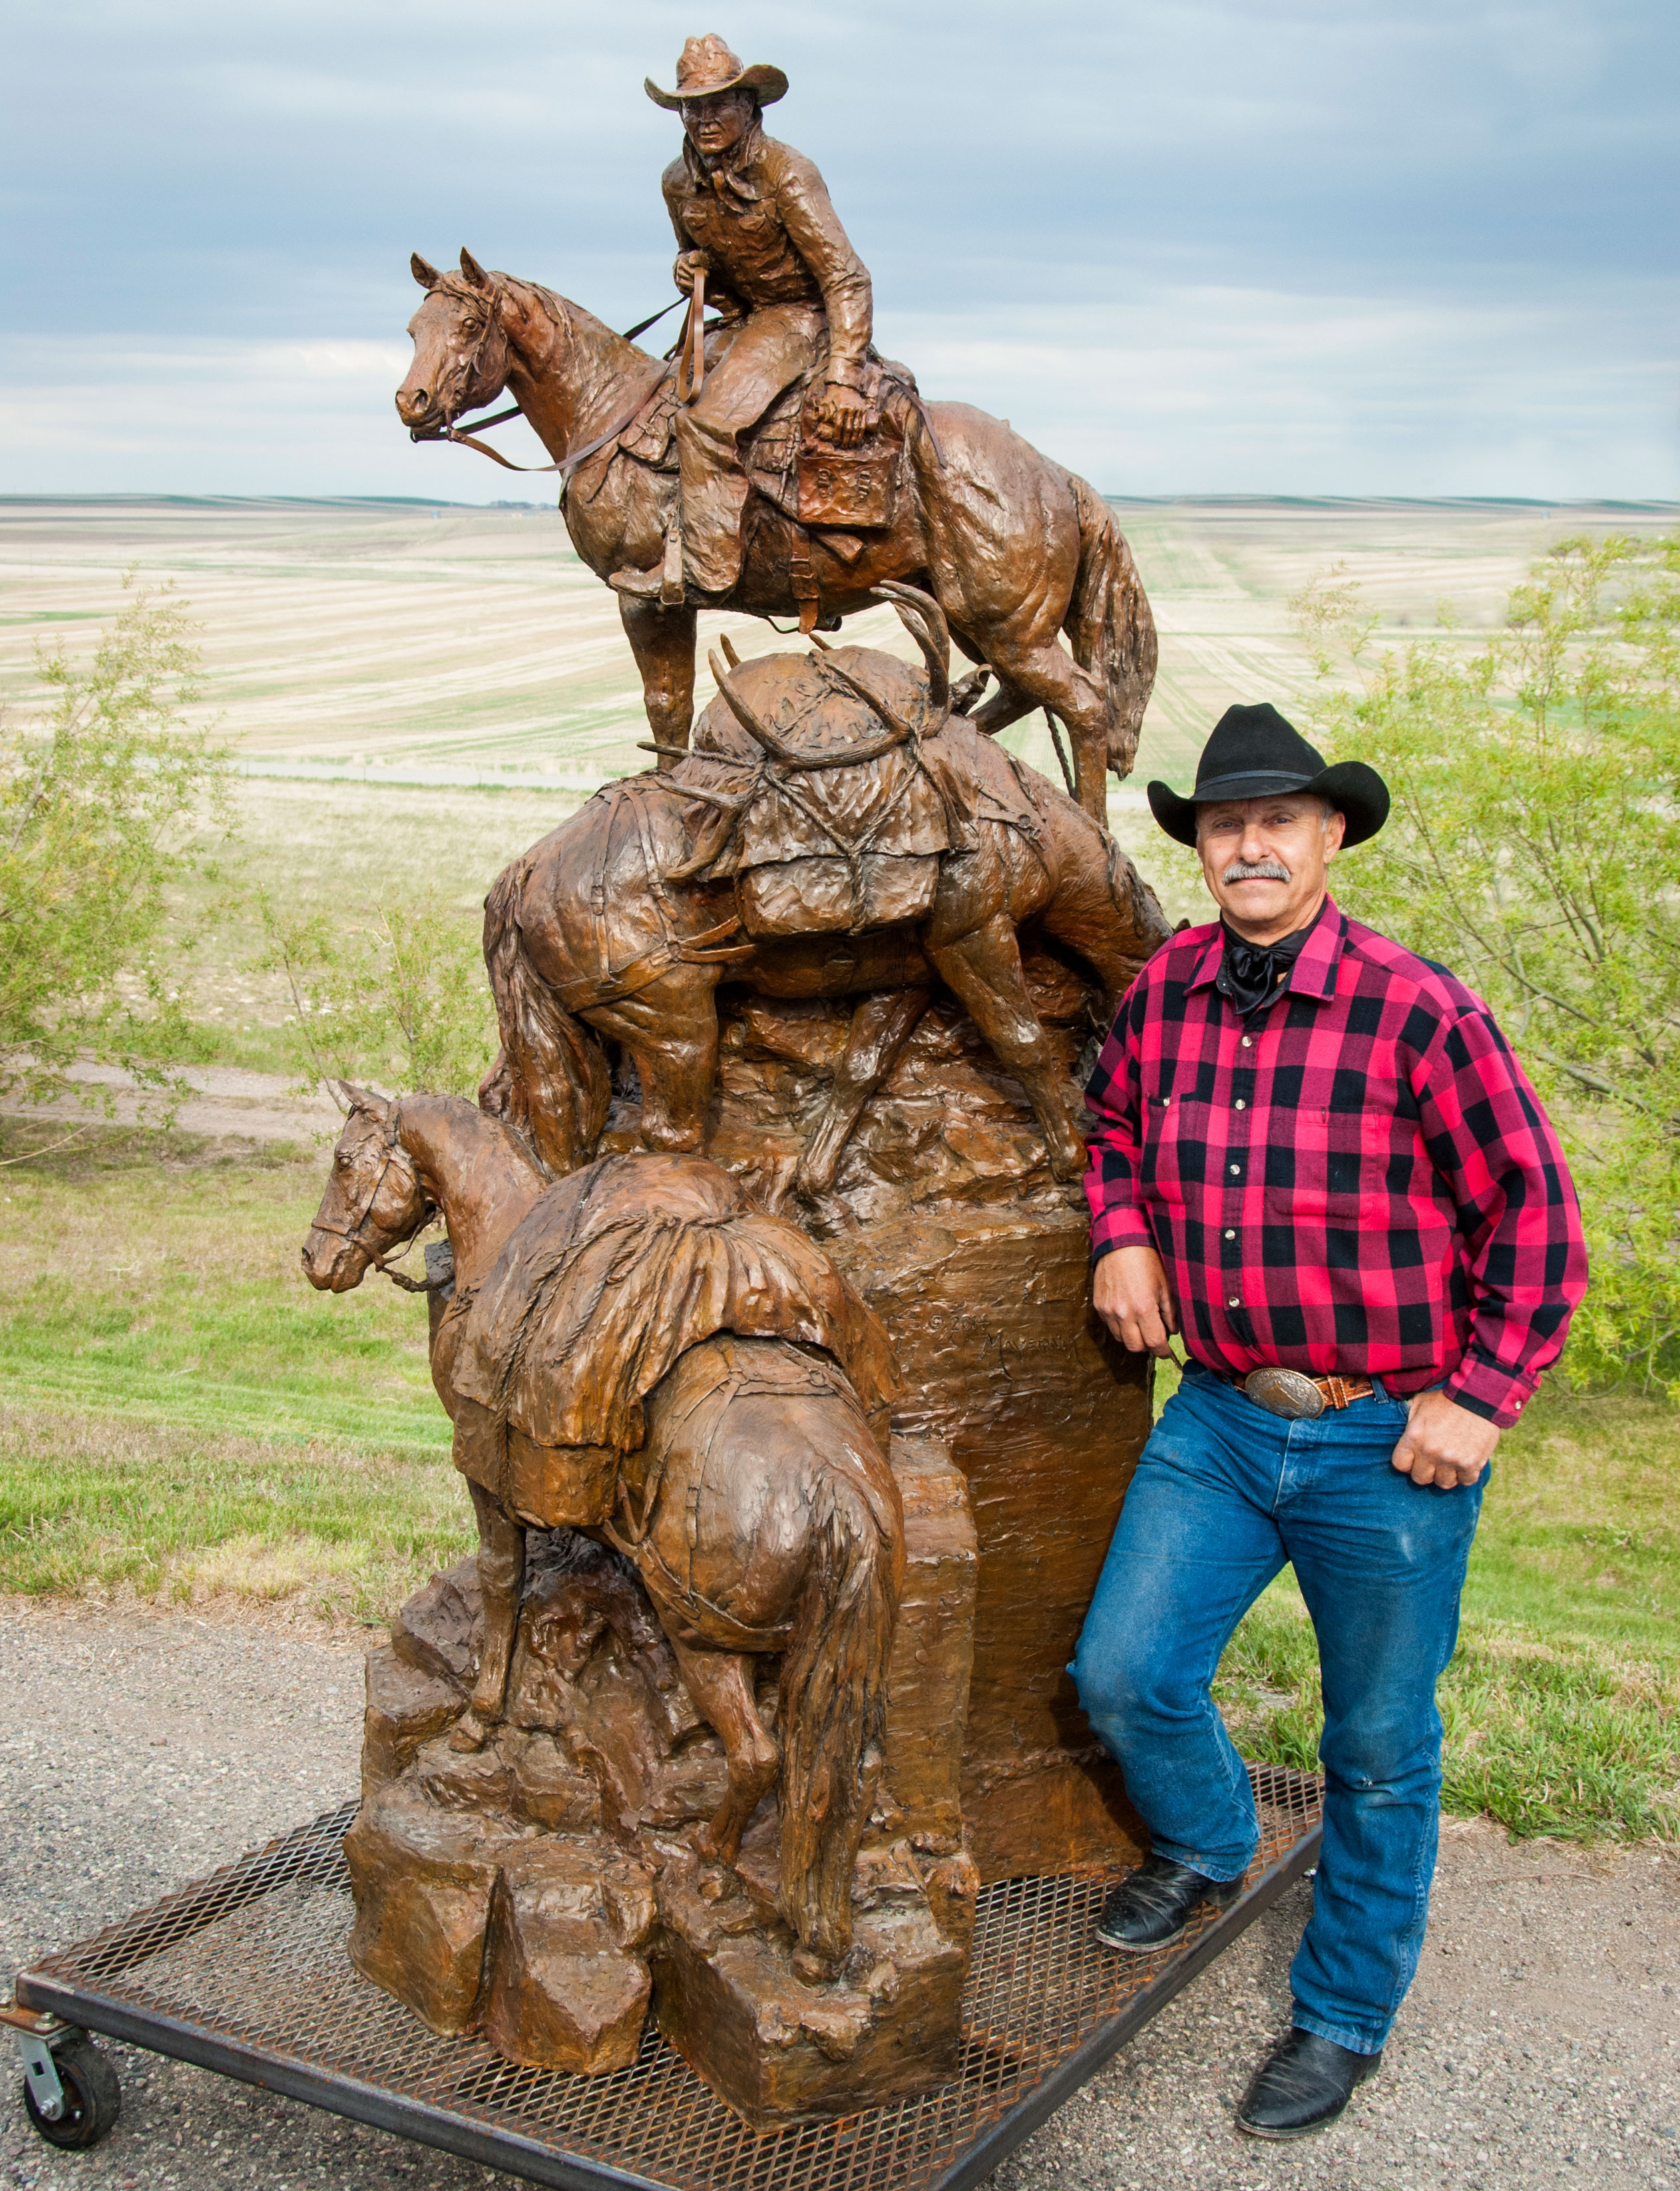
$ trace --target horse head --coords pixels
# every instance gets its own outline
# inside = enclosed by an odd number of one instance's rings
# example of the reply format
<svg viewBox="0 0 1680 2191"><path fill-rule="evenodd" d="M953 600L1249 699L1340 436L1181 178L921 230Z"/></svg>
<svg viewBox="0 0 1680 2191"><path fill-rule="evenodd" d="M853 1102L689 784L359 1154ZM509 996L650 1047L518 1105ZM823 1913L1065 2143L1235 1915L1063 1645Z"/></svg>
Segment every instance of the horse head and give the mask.
<svg viewBox="0 0 1680 2191"><path fill-rule="evenodd" d="M332 1171L312 1227L301 1252L305 1275L315 1288L339 1293L355 1289L370 1267L413 1236L430 1212L413 1161L400 1143L399 1103L344 1081L336 1084L349 1106L349 1114L334 1150Z"/></svg>
<svg viewBox="0 0 1680 2191"><path fill-rule="evenodd" d="M510 360L510 318L521 316L504 276L489 274L463 248L460 273L441 273L415 253L410 268L427 297L407 326L415 347L414 360L394 400L401 420L417 439L437 438L447 433L458 417L494 401L505 384Z"/></svg>

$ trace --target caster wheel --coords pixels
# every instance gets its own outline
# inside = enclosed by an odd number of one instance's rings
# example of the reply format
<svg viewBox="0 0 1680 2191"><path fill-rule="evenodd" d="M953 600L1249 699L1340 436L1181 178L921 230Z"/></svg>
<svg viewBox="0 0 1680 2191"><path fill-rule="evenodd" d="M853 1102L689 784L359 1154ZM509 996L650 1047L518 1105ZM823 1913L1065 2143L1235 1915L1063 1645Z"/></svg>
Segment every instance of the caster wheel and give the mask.
<svg viewBox="0 0 1680 2191"><path fill-rule="evenodd" d="M24 2104L32 2127L43 2140L60 2149L84 2150L100 2143L116 2126L121 2112L121 2090L117 2073L107 2058L85 2039L78 2039L54 2051L54 2059L65 2096L63 2112L54 2120L40 2113L31 2088L24 2085Z"/></svg>

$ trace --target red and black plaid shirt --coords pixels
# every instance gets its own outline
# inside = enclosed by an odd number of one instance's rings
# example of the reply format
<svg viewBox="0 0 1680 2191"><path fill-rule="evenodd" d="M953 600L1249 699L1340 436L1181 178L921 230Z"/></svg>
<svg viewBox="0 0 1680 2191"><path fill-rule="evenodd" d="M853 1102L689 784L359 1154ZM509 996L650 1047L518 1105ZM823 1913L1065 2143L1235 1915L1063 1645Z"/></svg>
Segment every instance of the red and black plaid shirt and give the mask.
<svg viewBox="0 0 1680 2191"><path fill-rule="evenodd" d="M1131 1243L1156 1247L1177 1300L1186 1350L1207 1367L1236 1378L1270 1363L1316 1374L1375 1374L1401 1396L1443 1382L1455 1402L1501 1426L1510 1426L1562 1346L1587 1275L1579 1211L1566 1164L1540 1103L1484 1004L1451 975L1346 916L1327 898L1278 999L1243 1019L1215 987L1224 950L1219 924L1182 931L1150 961L1127 993L1086 1090L1095 1118L1087 1178L1095 1256Z"/></svg>

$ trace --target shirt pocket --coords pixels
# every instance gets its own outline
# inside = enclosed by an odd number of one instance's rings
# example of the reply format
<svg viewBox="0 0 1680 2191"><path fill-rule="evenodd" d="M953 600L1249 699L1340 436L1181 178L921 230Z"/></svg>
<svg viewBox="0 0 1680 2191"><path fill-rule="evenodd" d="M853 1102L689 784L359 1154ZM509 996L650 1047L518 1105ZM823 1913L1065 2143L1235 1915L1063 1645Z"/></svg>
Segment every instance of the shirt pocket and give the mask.
<svg viewBox="0 0 1680 2191"><path fill-rule="evenodd" d="M1166 1090L1147 1097L1143 1108L1142 1187L1173 1209L1184 1209L1204 1188L1210 1166L1218 1163L1217 1152L1209 1147L1210 1106L1193 1096L1182 1096Z"/></svg>
<svg viewBox="0 0 1680 2191"><path fill-rule="evenodd" d="M1276 1224L1354 1231L1387 1227L1392 1207L1387 1181L1389 1144L1364 1146L1360 1115L1304 1108L1289 1114L1290 1133L1266 1150L1264 1198L1267 1220Z"/></svg>

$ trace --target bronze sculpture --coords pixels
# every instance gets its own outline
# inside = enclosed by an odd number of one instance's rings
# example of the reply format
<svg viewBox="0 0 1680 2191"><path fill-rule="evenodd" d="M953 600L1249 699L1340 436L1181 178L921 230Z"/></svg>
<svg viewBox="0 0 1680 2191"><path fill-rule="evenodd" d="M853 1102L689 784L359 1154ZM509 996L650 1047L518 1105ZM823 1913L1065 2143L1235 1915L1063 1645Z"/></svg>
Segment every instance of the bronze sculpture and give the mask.
<svg viewBox="0 0 1680 2191"><path fill-rule="evenodd" d="M347 1290L442 1213L452 1255L431 1295L431 1366L480 1526L478 1559L419 1594L370 1667L363 1809L349 1839L358 1966L442 2031L481 2028L511 2059L594 2074L633 2058L646 2010L718 2090L755 2122L833 2113L940 2080L954 2062L977 1874L1093 1861L1131 1847L1120 1790L1069 1711L1064 1660L1148 1414L1142 1389L1088 1317L1083 1228L1063 1185L1079 1057L1166 927L1151 893L1082 810L954 714L937 604L895 589L925 667L855 647L716 664L720 694L675 766L614 786L497 883L485 932L504 1047L480 1101L345 1090L351 1109L304 1261L315 1285Z"/></svg>
<svg viewBox="0 0 1680 2191"><path fill-rule="evenodd" d="M481 1528L466 1649L452 1665L437 1584L398 1623L429 1682L371 1676L365 1807L345 1846L359 1908L352 1953L361 1967L444 2031L482 2023L512 2059L595 2072L634 2059L656 1963L666 2026L748 2112L831 2111L857 2097L861 2046L874 2090L908 2090L950 2072L974 1880L959 1835L928 1815L918 1862L898 1834L859 1869L867 1825L904 1814L884 1787L887 1676L906 1562L901 1476L916 1495L916 1460L886 1460L891 1357L880 1327L821 1249L786 1221L760 1216L728 1175L696 1157L608 1158L550 1185L512 1130L453 1097L386 1099L345 1085L350 1112L303 1261L312 1284L349 1291L441 1211L451 1239L450 1299L432 1314L431 1366ZM707 1724L722 1741L723 1784L681 1739ZM778 1740L765 1725L754 1667L775 1659ZM767 2058L749 2040L772 2001L789 2034ZM773 1787L777 1813L744 1855L742 1837ZM784 1923L795 1944L784 1955L760 1937ZM888 1986L880 1943L895 1939ZM918 2045L901 2044L912 2006Z"/></svg>
<svg viewBox="0 0 1680 2191"><path fill-rule="evenodd" d="M973 718L990 735L1041 705L1070 731L1073 795L1096 821L1106 819L1106 770L1129 773L1157 664L1155 626L1127 543L1096 492L987 414L964 405L924 402L908 369L877 356L871 345L871 287L811 162L762 134L758 106L787 88L779 69L743 66L720 38L689 39L671 92L646 89L685 119L685 146L663 182L681 250L675 275L691 306L679 355L661 363L551 289L484 269L464 249L459 274L442 274L416 253L411 269L428 296L409 325L416 355L395 401L414 440L456 439L507 463L459 424L507 391L550 452L572 541L585 563L616 587L656 742L682 749L692 728L697 606L797 616L806 635L869 606L884 581L908 581L933 594L964 653L996 677L999 689ZM704 322L708 281L716 276L726 316Z"/></svg>
<svg viewBox="0 0 1680 2191"><path fill-rule="evenodd" d="M649 97L683 117L684 146L661 185L680 248L674 276L679 290L694 299L691 316L698 328L708 294L724 314L712 363L698 355L694 394L675 419L681 481L680 573L669 581L663 555L647 570L614 572L612 583L626 595L665 601L726 598L740 576L742 521L750 491L737 441L793 383L812 380L820 362L823 386L812 415L817 433L843 449L862 443L870 415L864 395L873 316L870 280L835 217L821 176L809 160L762 133L760 106L786 94L786 76L766 65L746 69L718 37L710 35L686 41L672 93L647 82Z"/></svg>
<svg viewBox="0 0 1680 2191"><path fill-rule="evenodd" d="M544 1159L567 1170L595 1150L611 1096L602 1036L632 1057L641 1082L641 1137L650 1147L698 1148L718 1064L715 989L726 980L783 996L863 996L829 1107L800 1158L794 1184L807 1199L828 1191L846 1136L942 982L957 995L1034 1104L1056 1177L1077 1178L1085 1153L1023 978L1017 931L1028 925L1096 976L1105 1025L1139 967L1167 934L1157 905L1113 841L1074 804L952 712L944 617L931 596L891 589L927 665L920 680L892 656L853 648L715 665L720 692L701 720L696 748L664 772L611 785L503 875L487 902L486 948L504 1047L487 1082L487 1100L529 1128Z"/></svg>
<svg viewBox="0 0 1680 2191"><path fill-rule="evenodd" d="M646 2016L753 2124L846 2113L953 2074L979 1881L1136 1854L1135 1824L1116 1774L1079 1716L1065 1666L1149 1417L1147 1377L1091 1317L1078 1175L1080 1064L1167 924L1103 825L1105 769L1129 770L1156 662L1153 623L1126 543L1095 492L977 411L923 402L911 375L870 347L870 287L812 167L759 127L786 79L709 37L689 40L663 105L683 114L685 148L665 176L686 331L663 366L554 293L462 260L459 276L413 261L425 294L397 409L415 437L480 442L457 422L507 388L551 452L573 544L614 588L642 679L657 767L610 786L499 877L486 902L485 949L502 1043L479 1102L356 1091L304 1261L316 1285L345 1290L444 1215L451 1246L427 1252L432 1371L480 1526L479 1555L417 1592L369 1662L362 1811L347 1839L357 1966L443 2033L479 2029L513 2062L595 2074L635 2060ZM710 658L719 696L692 724L698 606L796 614L810 652ZM1065 797L990 736L1038 704L1073 734ZM881 600L897 608L921 665L817 635ZM979 668L954 686L952 641Z"/></svg>

